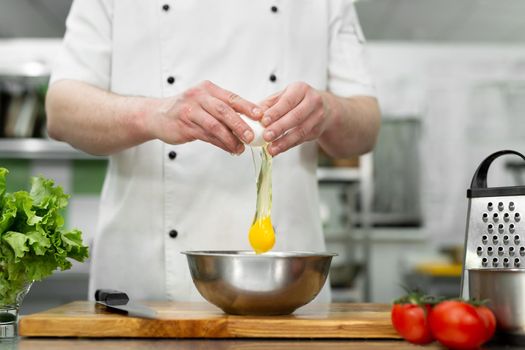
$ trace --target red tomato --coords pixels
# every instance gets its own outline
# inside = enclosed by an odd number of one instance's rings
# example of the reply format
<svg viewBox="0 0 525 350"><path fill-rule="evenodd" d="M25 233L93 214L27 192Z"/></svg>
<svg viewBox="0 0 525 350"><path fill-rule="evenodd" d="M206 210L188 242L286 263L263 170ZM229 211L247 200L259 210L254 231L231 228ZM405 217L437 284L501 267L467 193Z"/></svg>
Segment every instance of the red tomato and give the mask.
<svg viewBox="0 0 525 350"><path fill-rule="evenodd" d="M491 338L494 333L495 325L495 317L489 309L483 306L477 307L465 302L452 300L442 302L433 307L429 315L429 322L431 331L435 338L441 343L451 349L465 350L476 349Z"/></svg>
<svg viewBox="0 0 525 350"><path fill-rule="evenodd" d="M482 318L485 324L486 330L486 341L490 340L493 336L495 332L496 328L496 319L494 314L488 307L484 306L480 306L476 308L476 309L478 313Z"/></svg>
<svg viewBox="0 0 525 350"><path fill-rule="evenodd" d="M392 308L391 315L392 324L397 332L407 341L417 344L428 344L434 340L430 330L427 318L431 308L429 305L422 305L407 303L409 304L394 304Z"/></svg>

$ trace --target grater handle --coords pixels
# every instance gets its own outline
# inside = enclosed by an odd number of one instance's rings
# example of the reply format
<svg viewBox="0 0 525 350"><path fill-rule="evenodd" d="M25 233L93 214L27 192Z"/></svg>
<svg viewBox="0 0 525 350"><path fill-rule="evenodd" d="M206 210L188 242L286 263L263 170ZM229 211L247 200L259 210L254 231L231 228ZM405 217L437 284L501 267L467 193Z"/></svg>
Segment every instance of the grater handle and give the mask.
<svg viewBox="0 0 525 350"><path fill-rule="evenodd" d="M501 150L490 155L484 159L477 169L473 177L471 184L471 189L487 188L487 176L489 168L493 161L500 156L512 154L521 157L525 162L525 156L517 151L509 150Z"/></svg>

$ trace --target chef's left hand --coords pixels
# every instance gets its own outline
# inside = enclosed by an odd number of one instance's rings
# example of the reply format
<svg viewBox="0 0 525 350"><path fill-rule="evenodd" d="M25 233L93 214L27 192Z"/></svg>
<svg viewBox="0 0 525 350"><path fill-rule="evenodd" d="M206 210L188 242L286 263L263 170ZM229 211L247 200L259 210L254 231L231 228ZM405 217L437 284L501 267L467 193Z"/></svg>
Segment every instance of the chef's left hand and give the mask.
<svg viewBox="0 0 525 350"><path fill-rule="evenodd" d="M261 122L265 126L266 130L263 136L266 142L271 142L267 149L273 157L291 148L305 142L317 139L324 131L329 123L330 115L327 101L320 91L316 90L309 85L303 82L297 82L289 85L284 90L269 97L259 104L265 111Z"/></svg>

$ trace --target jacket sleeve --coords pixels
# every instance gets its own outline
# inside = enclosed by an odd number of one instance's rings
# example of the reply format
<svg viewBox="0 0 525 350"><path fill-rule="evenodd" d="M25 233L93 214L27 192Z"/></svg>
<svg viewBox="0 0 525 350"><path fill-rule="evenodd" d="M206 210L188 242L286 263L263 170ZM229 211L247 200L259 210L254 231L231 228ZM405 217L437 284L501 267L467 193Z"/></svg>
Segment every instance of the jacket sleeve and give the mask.
<svg viewBox="0 0 525 350"><path fill-rule="evenodd" d="M332 0L329 16L329 37L328 78L328 90L338 96L347 97L359 95L375 96L375 91L372 80L367 67L364 47L365 41L355 9L354 5L352 0Z"/></svg>
<svg viewBox="0 0 525 350"><path fill-rule="evenodd" d="M113 0L74 0L66 21L66 31L60 51L54 63L50 83L65 79L82 81L106 90L110 88L112 42L112 14Z"/></svg>

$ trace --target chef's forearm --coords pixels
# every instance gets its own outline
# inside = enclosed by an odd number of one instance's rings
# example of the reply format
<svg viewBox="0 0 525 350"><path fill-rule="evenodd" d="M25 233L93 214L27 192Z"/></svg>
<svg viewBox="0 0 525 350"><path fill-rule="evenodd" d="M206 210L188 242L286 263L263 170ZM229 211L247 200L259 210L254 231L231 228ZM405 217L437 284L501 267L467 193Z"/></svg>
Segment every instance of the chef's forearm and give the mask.
<svg viewBox="0 0 525 350"><path fill-rule="evenodd" d="M331 156L337 158L345 158L369 152L373 147L377 137L380 125L380 110L376 99L368 96L357 96L349 98L345 98L339 97L331 93L323 92L323 97L325 100L327 111L330 115L330 123L319 139L319 143L325 152Z"/></svg>
<svg viewBox="0 0 525 350"><path fill-rule="evenodd" d="M155 103L154 99L120 96L100 89L85 83L69 80L63 80L55 83L50 86L46 99L47 126L49 135L55 139L69 143L74 147L89 153L99 155L107 155L118 152L129 147L142 143L150 139L144 125L144 120L150 106Z"/></svg>

